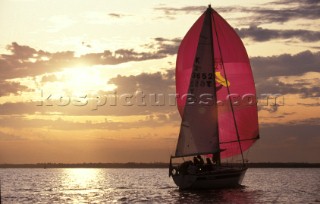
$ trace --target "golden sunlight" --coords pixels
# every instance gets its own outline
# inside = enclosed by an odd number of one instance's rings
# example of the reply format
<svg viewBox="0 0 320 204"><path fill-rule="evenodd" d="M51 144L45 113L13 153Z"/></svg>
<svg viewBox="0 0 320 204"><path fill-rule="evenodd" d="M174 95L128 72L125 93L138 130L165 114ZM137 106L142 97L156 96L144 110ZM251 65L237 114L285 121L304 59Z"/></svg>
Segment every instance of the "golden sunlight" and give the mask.
<svg viewBox="0 0 320 204"><path fill-rule="evenodd" d="M65 70L60 73L59 73L63 80L64 88L66 89L74 94L80 94L84 92L89 91L97 92L101 90L104 91L109 91L115 89L114 85L109 85L107 84L108 78L104 78L100 77L102 76L101 70L98 69L93 67L84 67L80 66L78 67L70 68L66 68Z"/></svg>
<svg viewBox="0 0 320 204"><path fill-rule="evenodd" d="M98 180L99 174L99 170L97 169L86 169L76 168L74 169L66 169L62 170L66 173L66 177L64 181L63 182L71 188L85 189L96 182Z"/></svg>

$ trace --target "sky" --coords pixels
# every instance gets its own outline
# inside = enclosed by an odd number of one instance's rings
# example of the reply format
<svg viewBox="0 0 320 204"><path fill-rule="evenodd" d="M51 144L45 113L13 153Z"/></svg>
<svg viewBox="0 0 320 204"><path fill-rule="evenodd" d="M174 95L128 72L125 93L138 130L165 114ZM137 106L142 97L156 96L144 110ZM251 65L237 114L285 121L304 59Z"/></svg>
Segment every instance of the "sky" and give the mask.
<svg viewBox="0 0 320 204"><path fill-rule="evenodd" d="M0 163L38 163L49 162L70 163L93 162L168 162L170 156L174 153L179 131L181 119L172 96L175 92L175 63L178 46L184 35L210 3L215 10L222 15L237 32L245 44L251 63L257 91L260 139L245 155L250 162L320 162L320 43L320 17L318 0L277 0L242 1L234 0L219 1L189 0L163 1L152 0L115 1L97 0L88 1L42 0L1 0L0 8Z"/></svg>

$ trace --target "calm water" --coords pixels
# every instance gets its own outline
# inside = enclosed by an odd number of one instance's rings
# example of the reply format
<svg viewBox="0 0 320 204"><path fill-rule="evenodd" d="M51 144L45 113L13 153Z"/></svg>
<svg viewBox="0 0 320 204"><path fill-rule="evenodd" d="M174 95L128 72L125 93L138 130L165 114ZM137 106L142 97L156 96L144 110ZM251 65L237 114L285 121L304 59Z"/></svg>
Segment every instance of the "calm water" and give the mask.
<svg viewBox="0 0 320 204"><path fill-rule="evenodd" d="M0 169L2 198L2 203L104 203L108 202L127 203L137 202L168 203L264 203L320 203L320 169L252 169L247 171L242 187L233 189L228 189L205 191L179 191L173 182L168 176L168 169Z"/></svg>

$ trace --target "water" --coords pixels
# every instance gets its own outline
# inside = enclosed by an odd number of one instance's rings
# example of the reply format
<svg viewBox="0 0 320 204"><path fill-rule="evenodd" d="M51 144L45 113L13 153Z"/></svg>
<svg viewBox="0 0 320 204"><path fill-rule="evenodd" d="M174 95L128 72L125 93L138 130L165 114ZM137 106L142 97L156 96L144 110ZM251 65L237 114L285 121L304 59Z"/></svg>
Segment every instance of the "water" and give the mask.
<svg viewBox="0 0 320 204"><path fill-rule="evenodd" d="M320 169L256 169L252 168L247 171L242 187L232 189L228 189L205 191L179 191L173 182L168 176L168 169L0 169L2 198L3 203L107 203L111 202L122 203L144 202L151 203L251 203L320 203Z"/></svg>

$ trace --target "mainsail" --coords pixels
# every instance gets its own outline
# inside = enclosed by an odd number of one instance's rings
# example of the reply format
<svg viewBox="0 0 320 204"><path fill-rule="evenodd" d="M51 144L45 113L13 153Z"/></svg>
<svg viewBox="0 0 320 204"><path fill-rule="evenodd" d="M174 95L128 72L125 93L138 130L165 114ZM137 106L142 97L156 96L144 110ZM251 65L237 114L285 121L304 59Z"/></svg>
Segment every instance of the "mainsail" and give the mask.
<svg viewBox="0 0 320 204"><path fill-rule="evenodd" d="M241 153L250 147L258 137L258 123L255 86L249 60L244 45L232 27L215 11L210 6L190 29L182 41L178 53L176 67L176 91L179 96L177 99L178 109L182 119L179 137L175 156L185 156L199 154L214 153L222 149L221 158L233 156Z"/></svg>

